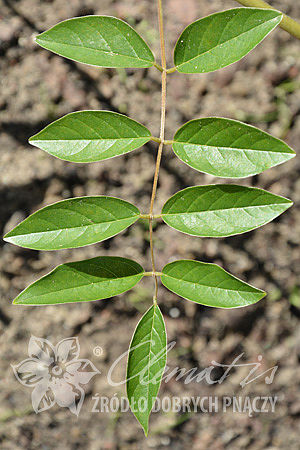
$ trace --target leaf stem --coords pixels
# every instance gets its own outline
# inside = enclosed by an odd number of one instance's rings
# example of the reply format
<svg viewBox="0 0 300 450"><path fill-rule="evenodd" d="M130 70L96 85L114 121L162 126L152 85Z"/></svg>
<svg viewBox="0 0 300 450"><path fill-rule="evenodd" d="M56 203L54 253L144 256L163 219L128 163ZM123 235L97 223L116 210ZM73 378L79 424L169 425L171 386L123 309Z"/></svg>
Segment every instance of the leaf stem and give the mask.
<svg viewBox="0 0 300 450"><path fill-rule="evenodd" d="M155 67L161 72L163 72L163 68L158 64L155 62L154 64L154 68Z"/></svg>
<svg viewBox="0 0 300 450"><path fill-rule="evenodd" d="M297 38L298 39L300 39L300 23L296 21L290 17L284 14L283 13L283 18L279 26L290 34ZM264 1L262 0L237 0L237 2L245 6L249 7L253 7L270 9L281 12L275 8L274 8Z"/></svg>
<svg viewBox="0 0 300 450"><path fill-rule="evenodd" d="M153 136L151 136L151 140L155 142L160 144L161 143L161 139ZM164 140L163 143L165 145L172 145L174 141L172 140Z"/></svg>
<svg viewBox="0 0 300 450"><path fill-rule="evenodd" d="M162 274L161 272L154 272L156 273L150 272L144 272L143 276L144 275L145 276L149 276L153 277L155 276L159 277L163 275Z"/></svg>
<svg viewBox="0 0 300 450"><path fill-rule="evenodd" d="M173 73L177 71L177 67L172 67L174 68L170 68L166 70L166 73L169 74Z"/></svg>
<svg viewBox="0 0 300 450"><path fill-rule="evenodd" d="M166 58L164 34L162 0L157 0L158 13L159 29L160 38L161 56L162 72L161 95L161 116L160 137L160 141L158 149L152 190L149 213L149 232L150 248L152 269L155 286L153 300L154 305L157 305L158 282L155 265L155 261L153 239L153 208L156 195L159 172L162 154L164 143L165 127L166 105L166 90L167 86L166 81L167 74L166 67Z"/></svg>
<svg viewBox="0 0 300 450"><path fill-rule="evenodd" d="M148 214L141 214L139 218L142 219L148 219L148 220L150 219L150 215ZM158 219L162 217L161 214L157 214L159 215L152 215L151 219L152 217L153 221L154 219Z"/></svg>
<svg viewBox="0 0 300 450"><path fill-rule="evenodd" d="M153 136L151 136L151 140L158 143L161 143L161 139Z"/></svg>

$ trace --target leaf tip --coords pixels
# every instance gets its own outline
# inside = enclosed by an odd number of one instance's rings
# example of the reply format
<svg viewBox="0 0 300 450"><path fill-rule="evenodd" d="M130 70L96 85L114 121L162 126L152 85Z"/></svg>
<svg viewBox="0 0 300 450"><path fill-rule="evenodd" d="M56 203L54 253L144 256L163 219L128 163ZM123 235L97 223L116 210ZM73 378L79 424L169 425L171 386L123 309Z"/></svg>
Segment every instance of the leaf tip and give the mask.
<svg viewBox="0 0 300 450"><path fill-rule="evenodd" d="M283 13L279 11L275 11L277 12L277 15L274 17L279 18L280 18L280 22L282 20L284 15L283 14Z"/></svg>
<svg viewBox="0 0 300 450"><path fill-rule="evenodd" d="M294 205L294 202L291 200L287 198L286 199L286 203L283 203L287 206L286 207L285 211L290 208Z"/></svg>
<svg viewBox="0 0 300 450"><path fill-rule="evenodd" d="M138 422L141 426L143 430L145 437L148 437L149 427L149 421L150 413L149 413L147 418L141 417L140 416L130 405L131 410L133 413ZM128 397L128 394L127 395Z"/></svg>
<svg viewBox="0 0 300 450"><path fill-rule="evenodd" d="M15 228L10 231L3 236L3 241L5 241L7 243L19 246L22 246L17 243L16 236L14 233Z"/></svg>
<svg viewBox="0 0 300 450"><path fill-rule="evenodd" d="M46 32L41 33L34 37L34 41L39 45L44 48L43 45L43 41L45 41L44 35L48 32L44 31Z"/></svg>
<svg viewBox="0 0 300 450"><path fill-rule="evenodd" d="M21 304L21 299L20 301L19 296L17 296L12 302L12 304L16 305L17 304Z"/></svg>
<svg viewBox="0 0 300 450"><path fill-rule="evenodd" d="M38 141L37 136L39 135L37 134L32 136L28 139L28 143L33 146L38 147Z"/></svg>
<svg viewBox="0 0 300 450"><path fill-rule="evenodd" d="M146 439L148 436L149 428L148 423L148 421L146 424L142 424L141 422L141 426L142 426Z"/></svg>
<svg viewBox="0 0 300 450"><path fill-rule="evenodd" d="M5 242L12 243L11 236L10 237L11 232L11 231L7 233L3 236L3 239Z"/></svg>
<svg viewBox="0 0 300 450"><path fill-rule="evenodd" d="M282 20L283 14L281 11L271 8L272 9L268 8L261 7L255 8L256 7L250 9L252 9L258 11L256 12L261 12L266 14L267 15L273 15L273 19L276 19L280 17ZM243 8L237 8L240 9L245 9Z"/></svg>
<svg viewBox="0 0 300 450"><path fill-rule="evenodd" d="M279 11L275 11L274 9L273 13L274 11L274 16L271 21L275 23L275 26L272 28L276 28L281 22L283 18L283 13ZM268 10L269 12L269 9Z"/></svg>
<svg viewBox="0 0 300 450"><path fill-rule="evenodd" d="M39 43L39 41L43 33L37 35L33 38L34 42L36 42L38 45Z"/></svg>
<svg viewBox="0 0 300 450"><path fill-rule="evenodd" d="M261 295L259 299L260 300L264 298L267 294L268 293L262 290L259 290L260 295Z"/></svg>

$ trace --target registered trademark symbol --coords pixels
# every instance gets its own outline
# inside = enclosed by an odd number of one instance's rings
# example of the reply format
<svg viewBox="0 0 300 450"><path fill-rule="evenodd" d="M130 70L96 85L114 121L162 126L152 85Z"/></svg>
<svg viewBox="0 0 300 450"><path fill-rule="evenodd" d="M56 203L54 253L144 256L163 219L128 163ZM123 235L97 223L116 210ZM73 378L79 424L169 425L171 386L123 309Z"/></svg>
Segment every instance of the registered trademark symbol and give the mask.
<svg viewBox="0 0 300 450"><path fill-rule="evenodd" d="M98 357L102 355L103 353L103 351L102 347L98 346L95 346L93 350L94 355Z"/></svg>

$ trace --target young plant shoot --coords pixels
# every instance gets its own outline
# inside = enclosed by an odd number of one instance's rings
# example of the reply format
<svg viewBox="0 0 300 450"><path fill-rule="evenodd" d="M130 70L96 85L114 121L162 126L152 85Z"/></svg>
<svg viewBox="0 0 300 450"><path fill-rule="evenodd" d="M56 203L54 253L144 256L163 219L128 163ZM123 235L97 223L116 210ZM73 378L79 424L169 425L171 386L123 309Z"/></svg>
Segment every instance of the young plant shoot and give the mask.
<svg viewBox="0 0 300 450"><path fill-rule="evenodd" d="M130 26L120 19L108 16L86 16L63 21L36 37L36 42L45 49L77 62L98 67L121 68L153 68L161 71L161 120L160 135L155 137L145 126L126 116L108 111L78 111L60 118L29 139L31 144L58 158L75 163L90 163L124 155L153 140L158 146L149 211L142 211L125 200L107 196L93 196L67 199L45 207L34 213L6 234L4 238L7 242L26 248L46 251L81 247L103 241L121 232L140 219L147 219L149 223L151 261L147 271L136 262L119 256L99 256L91 259L63 264L25 289L13 302L18 305L48 305L99 300L116 296L131 289L146 276L152 276L154 284L153 304L139 321L131 341L127 369L127 395L131 406L138 404L139 399L144 398L143 408L132 408L147 436L149 418L161 381L166 364L166 328L159 305L158 292L159 280L168 289L180 297L199 304L219 308L236 308L254 304L265 296L265 292L240 280L217 265L193 260L176 260L161 268L156 267L153 239L153 220L161 220L167 225L180 232L199 237L222 238L248 232L264 225L276 218L292 205L292 201L261 189L233 184L193 186L176 193L166 202L159 215L153 215L161 159L165 143L171 144L175 155L194 170L222 178L237 179L255 175L293 158L296 154L286 143L252 126L231 119L216 117L201 117L184 124L175 132L172 141L165 141L167 77L176 71L182 74L201 74L216 71L238 61L250 52L273 30L282 22L283 14L271 8L235 8L201 18L188 26L180 35L174 50L174 66L167 69L166 60L162 0L158 0L158 23L161 51L159 63L143 38Z"/></svg>

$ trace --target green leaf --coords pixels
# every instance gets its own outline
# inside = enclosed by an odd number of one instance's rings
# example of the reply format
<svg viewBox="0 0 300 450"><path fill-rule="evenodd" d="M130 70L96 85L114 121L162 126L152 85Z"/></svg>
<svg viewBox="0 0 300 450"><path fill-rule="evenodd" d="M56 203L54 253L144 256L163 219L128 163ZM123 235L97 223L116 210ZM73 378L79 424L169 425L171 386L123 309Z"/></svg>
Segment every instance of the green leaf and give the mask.
<svg viewBox="0 0 300 450"><path fill-rule="evenodd" d="M140 321L137 326L132 339L129 350L127 370L127 394L130 406L135 416L142 426L147 436L148 429L149 416L158 393L166 363L166 333L164 320L158 305L153 305L145 314Z"/></svg>
<svg viewBox="0 0 300 450"><path fill-rule="evenodd" d="M29 139L29 143L38 147L54 156L64 160L79 163L93 162L103 160L124 154L136 149L148 142L151 138L151 134L149 130L139 123L123 115L117 113L106 111L82 111L69 114L57 120Z"/></svg>
<svg viewBox="0 0 300 450"><path fill-rule="evenodd" d="M266 293L240 280L227 272L222 268L214 264L200 262L189 260L179 260L166 265L163 269L161 279L164 286L178 295L188 300L207 306L225 308L233 308L246 306L255 303L264 297Z"/></svg>
<svg viewBox="0 0 300 450"><path fill-rule="evenodd" d="M22 247L38 250L55 250L67 248L76 248L100 242L113 236L124 230L138 219L140 215L139 210L131 204L118 198L102 196L95 196L93 197L82 197L60 201L39 210L31 215L4 236L4 240Z"/></svg>
<svg viewBox="0 0 300 450"><path fill-rule="evenodd" d="M154 62L154 56L145 41L138 35L134 29L122 20L108 16L87 16L66 20L57 24L49 30L44 32L36 37L36 41L40 46L57 54L78 62L101 67L130 68L145 68L153 66Z"/></svg>
<svg viewBox="0 0 300 450"><path fill-rule="evenodd" d="M242 178L260 173L267 169L282 163L294 157L295 153L287 144L254 127L242 123L237 121L221 118L204 118L190 121L184 125L176 132L173 143L173 149L177 156L184 162L191 167L199 171L220 177L235 178Z"/></svg>
<svg viewBox="0 0 300 450"><path fill-rule="evenodd" d="M79 302L99 300L115 296L127 291L132 288L140 281L144 274L143 268L137 263L129 259L118 257L96 257L87 260L69 263L58 266L51 272L28 287L17 296L13 303L25 305L36 305L55 304Z"/></svg>
<svg viewBox="0 0 300 450"><path fill-rule="evenodd" d="M192 235L204 237L225 237L243 233L259 227L269 222L282 213L292 205L291 201L283 197L278 196L260 189L234 185L207 185L187 188L177 193L168 200L164 206L162 212L162 217L165 223L179 231Z"/></svg>
<svg viewBox="0 0 300 450"><path fill-rule="evenodd" d="M239 60L246 55L255 47L279 24L282 19L282 14L273 10L250 8L237 8L210 15L191 24L183 31L177 42L174 53L174 59L175 65L178 71L184 73L200 73L211 72L229 65Z"/></svg>

